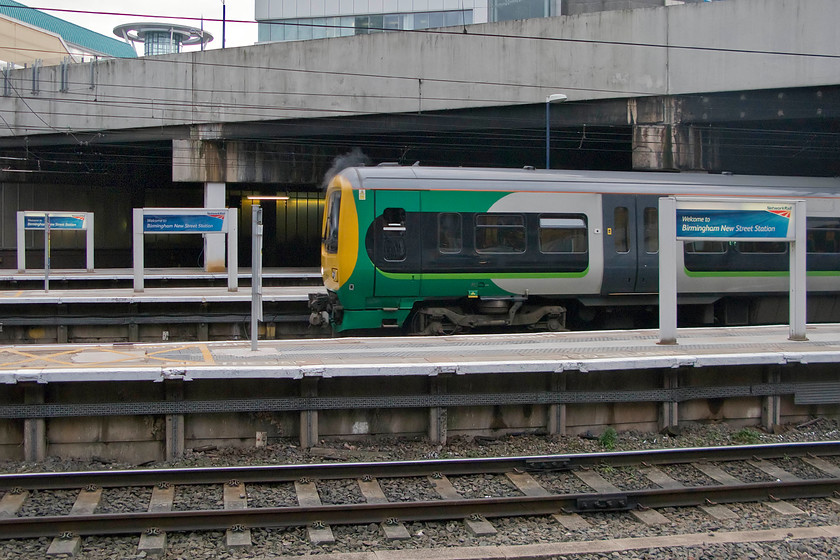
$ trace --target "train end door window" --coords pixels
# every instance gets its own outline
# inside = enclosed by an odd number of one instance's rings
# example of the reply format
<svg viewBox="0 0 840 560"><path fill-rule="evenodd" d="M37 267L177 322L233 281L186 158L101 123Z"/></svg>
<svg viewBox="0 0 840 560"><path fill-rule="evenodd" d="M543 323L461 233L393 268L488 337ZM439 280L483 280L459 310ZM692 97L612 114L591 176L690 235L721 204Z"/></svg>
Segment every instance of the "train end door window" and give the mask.
<svg viewBox="0 0 840 560"><path fill-rule="evenodd" d="M539 241L540 251L544 253L586 253L588 249L587 227L585 216L566 214L542 214L539 219Z"/></svg>
<svg viewBox="0 0 840 560"><path fill-rule="evenodd" d="M386 208L383 213L382 231L383 247L383 257L385 261L392 262L403 262L406 258L406 211L402 208Z"/></svg>
<svg viewBox="0 0 840 560"><path fill-rule="evenodd" d="M338 252L339 230L340 203L341 199L341 190L336 190L331 193L327 202L327 210L322 237L322 241L326 252L330 254L335 254Z"/></svg>

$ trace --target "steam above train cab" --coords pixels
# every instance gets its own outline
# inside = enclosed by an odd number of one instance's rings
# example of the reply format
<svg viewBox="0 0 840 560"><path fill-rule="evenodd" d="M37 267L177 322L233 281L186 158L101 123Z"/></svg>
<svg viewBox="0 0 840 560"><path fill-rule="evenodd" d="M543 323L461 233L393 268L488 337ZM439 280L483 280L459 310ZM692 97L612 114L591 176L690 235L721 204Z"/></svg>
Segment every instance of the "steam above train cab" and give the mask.
<svg viewBox="0 0 840 560"><path fill-rule="evenodd" d="M322 274L327 293L310 295L312 325L328 323L337 331L390 328L419 333L440 334L487 327L552 329L655 327L658 292L658 201L664 196L754 197L758 199L805 199L807 204L809 322L840 321L840 180L833 178L721 175L693 173L654 173L378 166L345 168L330 181L326 193L321 249ZM683 241L677 259L680 325L787 323L788 243L769 241Z"/></svg>

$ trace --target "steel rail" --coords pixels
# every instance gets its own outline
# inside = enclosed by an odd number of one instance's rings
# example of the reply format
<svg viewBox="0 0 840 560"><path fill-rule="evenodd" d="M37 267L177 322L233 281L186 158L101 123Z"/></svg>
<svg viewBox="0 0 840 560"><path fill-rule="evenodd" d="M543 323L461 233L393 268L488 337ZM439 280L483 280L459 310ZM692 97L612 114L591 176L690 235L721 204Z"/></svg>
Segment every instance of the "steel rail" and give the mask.
<svg viewBox="0 0 840 560"><path fill-rule="evenodd" d="M383 478L425 476L436 472L445 475L461 475L490 473L556 471L607 465L615 467L648 464L680 464L705 461L725 461L813 456L840 455L840 441L824 441L735 446L726 446L531 456L403 461L216 467L172 469L144 469L97 471L20 473L0 474L0 490L24 489L35 490L79 489L92 485L104 487L152 486L163 482L171 484L216 484L236 480L246 483L269 482L289 482L305 477L316 479L360 478L367 475Z"/></svg>
<svg viewBox="0 0 840 560"><path fill-rule="evenodd" d="M471 518L477 515L486 518L543 515L565 512L624 511L635 509L694 506L710 503L728 503L803 498L819 498L831 496L840 489L840 477L790 482L768 482L673 489L633 490L619 493L508 497L371 504L328 505L313 507L298 507L113 514L0 519L0 539L50 537L66 534L87 535L105 535L139 533L154 529L165 531L223 530L238 526L249 528L282 527L299 527L317 523L332 524L352 524L385 523L389 520L410 521L434 521Z"/></svg>

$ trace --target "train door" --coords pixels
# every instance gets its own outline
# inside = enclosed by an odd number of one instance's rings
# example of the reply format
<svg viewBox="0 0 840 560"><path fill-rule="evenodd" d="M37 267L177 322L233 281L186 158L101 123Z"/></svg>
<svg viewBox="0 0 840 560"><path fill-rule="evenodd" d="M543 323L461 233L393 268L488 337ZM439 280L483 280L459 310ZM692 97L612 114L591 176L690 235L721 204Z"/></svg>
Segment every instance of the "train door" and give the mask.
<svg viewBox="0 0 840 560"><path fill-rule="evenodd" d="M375 218L373 235L374 255L376 270L374 281L374 297L410 297L420 295L421 249L420 212L420 193L416 191L399 191L377 190L372 191L375 195Z"/></svg>
<svg viewBox="0 0 840 560"><path fill-rule="evenodd" d="M635 219L636 212L635 203L635 197L631 195L610 195L604 194L602 199L604 220L604 270L602 286L602 294L623 293L629 293L635 290L637 258Z"/></svg>
<svg viewBox="0 0 840 560"><path fill-rule="evenodd" d="M602 294L621 293L643 293L656 292L658 288L658 195L603 195L604 229L604 279L602 285Z"/></svg>
<svg viewBox="0 0 840 560"><path fill-rule="evenodd" d="M636 237L638 245L637 258L637 268L635 292L640 293L658 293L659 240L658 221L658 195L641 195L635 197L636 203Z"/></svg>

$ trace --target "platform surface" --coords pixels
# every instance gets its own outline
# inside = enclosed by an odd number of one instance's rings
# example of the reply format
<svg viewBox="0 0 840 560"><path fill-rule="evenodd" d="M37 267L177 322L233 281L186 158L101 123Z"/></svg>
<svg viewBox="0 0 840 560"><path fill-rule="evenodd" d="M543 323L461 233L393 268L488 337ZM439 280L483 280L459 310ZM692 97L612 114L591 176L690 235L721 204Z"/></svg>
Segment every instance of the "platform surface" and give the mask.
<svg viewBox="0 0 840 560"><path fill-rule="evenodd" d="M678 329L677 345L659 345L659 330L611 331L494 335L341 338L294 340L259 340L255 351L250 341L175 343L137 343L0 346L0 383L36 382L43 383L90 381L250 378L285 378L357 376L380 376L461 374L586 371L628 371L654 368L840 363L840 324L808 325L805 341L789 341L789 326Z"/></svg>

